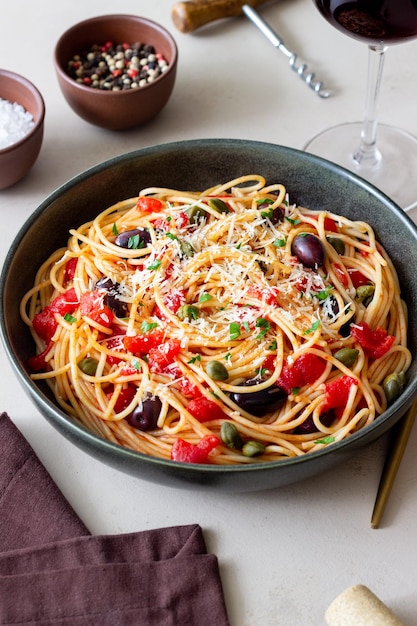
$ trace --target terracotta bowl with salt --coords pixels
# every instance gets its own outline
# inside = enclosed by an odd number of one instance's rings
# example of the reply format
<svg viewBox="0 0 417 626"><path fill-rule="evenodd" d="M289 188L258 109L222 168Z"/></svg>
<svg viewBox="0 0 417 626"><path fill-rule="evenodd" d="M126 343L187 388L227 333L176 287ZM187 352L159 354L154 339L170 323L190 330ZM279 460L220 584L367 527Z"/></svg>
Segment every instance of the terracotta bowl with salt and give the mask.
<svg viewBox="0 0 417 626"><path fill-rule="evenodd" d="M44 128L45 106L43 98L38 89L28 80L24 77L11 71L0 69L0 190L12 186L28 174L38 157L42 145Z"/></svg>

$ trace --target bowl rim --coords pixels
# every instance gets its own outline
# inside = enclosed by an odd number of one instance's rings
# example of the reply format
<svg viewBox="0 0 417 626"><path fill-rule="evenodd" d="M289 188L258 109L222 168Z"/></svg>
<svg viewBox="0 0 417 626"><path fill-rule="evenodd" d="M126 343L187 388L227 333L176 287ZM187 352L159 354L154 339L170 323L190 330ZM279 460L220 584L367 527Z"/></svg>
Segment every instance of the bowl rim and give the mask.
<svg viewBox="0 0 417 626"><path fill-rule="evenodd" d="M31 81L21 74L8 70L0 68L0 77L3 76L16 82L23 84L32 94L39 108L40 113L39 118L35 121L34 126L26 135L16 142L0 150L0 156L12 151L24 143L37 132L44 122L46 110L45 101L39 89Z"/></svg>
<svg viewBox="0 0 417 626"><path fill-rule="evenodd" d="M98 436L73 419L49 399L23 369L13 351L13 347L7 332L4 310L4 291L10 264L24 234L31 228L38 218L62 193L72 189L85 180L117 164L158 153L162 150L174 151L204 146L225 146L240 147L244 146L273 148L280 152L298 157L350 180L386 205L414 234L417 242L417 226L405 212L392 200L382 192L364 179L336 164L320 157L295 148L262 141L241 139L208 138L184 140L152 145L112 157L87 169L71 178L52 192L35 210L23 224L8 250L0 276L0 332L9 360L26 391L31 395L43 417L53 425L59 424L60 430L75 443L79 438L86 445L97 452L98 457L108 453L122 460L135 460L167 469L178 468L186 469L190 475L213 474L219 473L232 474L241 474L259 472L269 472L279 467L287 468L293 465L301 465L345 449L353 444L360 446L360 441L375 430L381 430L381 436L401 419L414 400L417 394L417 379L412 386L408 386L392 405L372 423L343 439L319 450L302 455L273 461L236 465L217 465L186 463L147 455L113 443ZM53 418L48 415L48 411L54 414ZM396 413L396 421L391 420Z"/></svg>
<svg viewBox="0 0 417 626"><path fill-rule="evenodd" d="M53 54L55 69L61 79L67 84L83 92L91 94L96 94L96 96L105 98L123 96L128 98L150 89L159 83L166 77L173 72L175 72L178 59L178 46L172 34L161 24L151 19L141 16L133 14L105 14L85 19L74 24L62 33L55 45ZM69 76L60 62L58 57L60 47L63 41L81 26L93 25L99 21L121 19L132 20L137 20L163 34L172 47L173 57L168 65L168 69L151 83L137 89L132 89L121 91L107 91L93 88L90 86L79 83Z"/></svg>

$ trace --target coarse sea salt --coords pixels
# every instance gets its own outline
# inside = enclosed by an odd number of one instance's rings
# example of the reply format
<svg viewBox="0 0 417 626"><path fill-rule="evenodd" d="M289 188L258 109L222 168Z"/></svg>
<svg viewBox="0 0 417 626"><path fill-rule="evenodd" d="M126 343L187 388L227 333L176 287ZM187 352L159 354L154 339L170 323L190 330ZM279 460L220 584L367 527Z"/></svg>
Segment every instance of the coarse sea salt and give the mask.
<svg viewBox="0 0 417 626"><path fill-rule="evenodd" d="M0 149L7 148L20 140L26 135L27 135L34 126L34 121L32 115L21 105L15 102L11 102L7 100L0 98Z"/></svg>

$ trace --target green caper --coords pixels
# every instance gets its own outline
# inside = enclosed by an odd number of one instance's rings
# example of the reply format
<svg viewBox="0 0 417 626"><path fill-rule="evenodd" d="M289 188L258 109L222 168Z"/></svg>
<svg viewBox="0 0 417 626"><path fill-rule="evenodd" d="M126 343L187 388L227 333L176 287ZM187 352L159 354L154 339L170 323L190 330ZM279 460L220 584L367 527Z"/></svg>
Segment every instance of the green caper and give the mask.
<svg viewBox="0 0 417 626"><path fill-rule="evenodd" d="M334 357L341 362L347 367L352 367L356 360L359 353L359 350L351 348L343 348L334 353Z"/></svg>
<svg viewBox="0 0 417 626"><path fill-rule="evenodd" d="M83 359L78 363L78 365L79 369L84 373L91 376L94 376L96 372L98 366L98 362L95 358L91 357L87 357Z"/></svg>
<svg viewBox="0 0 417 626"><path fill-rule="evenodd" d="M375 284L368 284L366 285L362 285L356 288L356 299L359 303L363 303L366 307L369 304L373 297L375 290Z"/></svg>
<svg viewBox="0 0 417 626"><path fill-rule="evenodd" d="M237 428L233 423L225 420L222 424L220 431L220 436L223 443L228 447L232 449L241 450L243 446L243 442L239 432Z"/></svg>
<svg viewBox="0 0 417 626"><path fill-rule="evenodd" d="M332 236L326 236L326 240L329 242L339 255L343 255L345 252L345 245L342 239Z"/></svg>
<svg viewBox="0 0 417 626"><path fill-rule="evenodd" d="M202 221L206 216L207 218L207 211L203 208L197 205L191 205L186 211L186 213L189 219L190 223L197 224Z"/></svg>
<svg viewBox="0 0 417 626"><path fill-rule="evenodd" d="M195 320L198 318L199 310L196 306L187 304L183 304L177 311L177 315L179 319L184 320L189 320L187 321Z"/></svg>
<svg viewBox="0 0 417 626"><path fill-rule="evenodd" d="M208 206L214 210L220 213L228 213L230 212L229 208L226 203L222 200L218 198L212 198L208 200Z"/></svg>
<svg viewBox="0 0 417 626"><path fill-rule="evenodd" d="M206 371L212 380L222 381L228 379L229 375L227 368L221 362L214 360L207 362Z"/></svg>
<svg viewBox="0 0 417 626"><path fill-rule="evenodd" d="M247 441L243 446L242 451L243 455L249 457L253 457L262 455L265 451L265 445L260 442L256 441Z"/></svg>
<svg viewBox="0 0 417 626"><path fill-rule="evenodd" d="M190 243L186 241L181 241L180 246L181 251L184 257L189 258L193 256L195 252L194 249Z"/></svg>
<svg viewBox="0 0 417 626"><path fill-rule="evenodd" d="M386 397L388 404L391 404L402 392L404 387L405 381L405 376L403 372L397 373L394 372L386 377L383 382L383 387Z"/></svg>

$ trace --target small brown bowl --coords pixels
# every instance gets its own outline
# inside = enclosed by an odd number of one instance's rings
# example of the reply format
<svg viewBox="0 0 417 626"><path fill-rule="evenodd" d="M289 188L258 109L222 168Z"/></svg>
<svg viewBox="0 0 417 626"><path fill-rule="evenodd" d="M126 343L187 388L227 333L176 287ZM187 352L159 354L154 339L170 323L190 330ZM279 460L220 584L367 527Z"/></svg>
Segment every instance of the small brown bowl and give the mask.
<svg viewBox="0 0 417 626"><path fill-rule="evenodd" d="M110 130L122 130L142 125L154 118L166 104L172 92L175 81L178 55L176 43L170 33L160 25L143 17L131 15L105 15L83 21L73 26L62 35L56 45L54 59L58 81L64 96L68 103L79 116L90 123ZM81 55L94 44L103 45L108 41L118 44L128 43L132 45L137 42L154 46L156 52L162 54L168 64L168 69L151 83L141 87L117 91L106 90L79 83L67 73L68 62L76 55Z"/></svg>
<svg viewBox="0 0 417 626"><path fill-rule="evenodd" d="M45 108L44 102L41 94L35 86L23 76L0 68L0 98L20 105L33 116L34 126L23 138L0 150L0 189L8 188L23 178L33 166L39 154L43 139Z"/></svg>

